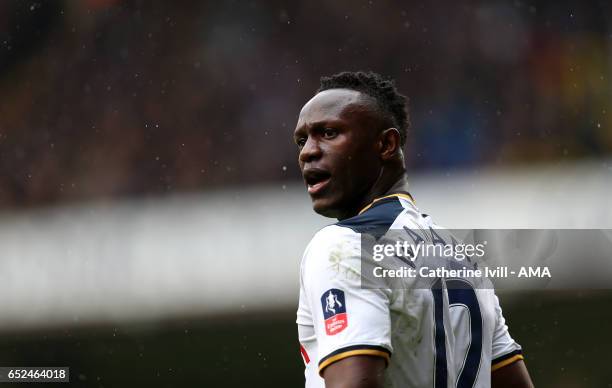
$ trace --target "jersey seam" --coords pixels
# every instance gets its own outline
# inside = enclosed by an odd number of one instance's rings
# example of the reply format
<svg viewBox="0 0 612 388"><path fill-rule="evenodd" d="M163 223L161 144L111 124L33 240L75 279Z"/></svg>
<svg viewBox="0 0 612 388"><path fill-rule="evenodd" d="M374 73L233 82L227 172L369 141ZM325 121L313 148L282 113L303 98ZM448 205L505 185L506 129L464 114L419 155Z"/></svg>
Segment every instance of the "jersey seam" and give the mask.
<svg viewBox="0 0 612 388"><path fill-rule="evenodd" d="M495 364L503 361L507 358L511 357L518 354L522 354L522 349L518 348L520 349L514 349L506 353L505 353L493 358L492 360L492 364Z"/></svg>
<svg viewBox="0 0 612 388"><path fill-rule="evenodd" d="M392 354L390 347L386 345L382 345L381 342L354 342L342 346L338 348L327 353L328 354L320 359L323 360L331 355L336 352L340 353L343 349L351 348L360 346L364 346L369 347L373 346L385 349L390 354ZM323 361L319 361L319 365L321 362Z"/></svg>
<svg viewBox="0 0 612 388"><path fill-rule="evenodd" d="M345 358L356 355L366 355L379 356L385 359L387 363L388 363L392 353L388 347L384 345L380 345L380 342L375 344L373 343L368 344L361 342L347 345L330 352L318 362L319 374L327 367L332 364Z"/></svg>
<svg viewBox="0 0 612 388"><path fill-rule="evenodd" d="M520 360L524 360L524 358L522 354L516 354L516 355L501 361L497 363L492 365L491 370L491 372L493 372L511 364L512 364Z"/></svg>
<svg viewBox="0 0 612 388"><path fill-rule="evenodd" d="M491 370L492 372L496 370L511 364L517 361L525 359L521 349L516 349L503 355L499 356L492 360L491 365Z"/></svg>

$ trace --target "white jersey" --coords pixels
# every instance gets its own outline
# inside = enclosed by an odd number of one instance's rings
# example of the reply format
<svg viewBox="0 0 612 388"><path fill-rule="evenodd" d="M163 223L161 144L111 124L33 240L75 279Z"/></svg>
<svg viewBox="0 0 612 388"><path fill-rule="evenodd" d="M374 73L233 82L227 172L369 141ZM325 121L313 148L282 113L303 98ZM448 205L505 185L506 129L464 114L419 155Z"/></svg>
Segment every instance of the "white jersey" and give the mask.
<svg viewBox="0 0 612 388"><path fill-rule="evenodd" d="M492 289L468 289L455 290L445 286L437 289L415 288L394 289L388 288L366 289L361 287L361 234L376 230L390 230L406 228L430 230L437 228L430 217L420 213L407 194L394 194L377 200L357 216L324 228L315 235L306 249L301 263L299 307L297 313L300 348L305 363L306 388L325 387L324 381L320 376L324 368L339 360L355 355L369 355L386 358L388 366L385 373L385 387L489 387L491 383L491 372L522 358L521 348L510 336L497 297ZM437 282L448 282L452 279L438 279Z"/></svg>

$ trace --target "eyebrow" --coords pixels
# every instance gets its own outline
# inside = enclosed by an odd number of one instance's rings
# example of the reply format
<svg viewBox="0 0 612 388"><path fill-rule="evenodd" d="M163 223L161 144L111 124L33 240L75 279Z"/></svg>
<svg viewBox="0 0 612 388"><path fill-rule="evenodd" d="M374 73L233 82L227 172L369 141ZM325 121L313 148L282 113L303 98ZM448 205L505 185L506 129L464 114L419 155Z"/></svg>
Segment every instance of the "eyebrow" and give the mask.
<svg viewBox="0 0 612 388"><path fill-rule="evenodd" d="M301 130L305 127L310 128L319 128L324 127L328 125L337 123L339 121L337 120L330 119L326 120L322 120L310 123L308 123L305 125L301 125L297 131Z"/></svg>
<svg viewBox="0 0 612 388"><path fill-rule="evenodd" d="M323 127L329 121L319 121L317 122L304 124L298 127L294 132L293 137L294 141L295 141L302 135L306 134L311 131L315 129Z"/></svg>

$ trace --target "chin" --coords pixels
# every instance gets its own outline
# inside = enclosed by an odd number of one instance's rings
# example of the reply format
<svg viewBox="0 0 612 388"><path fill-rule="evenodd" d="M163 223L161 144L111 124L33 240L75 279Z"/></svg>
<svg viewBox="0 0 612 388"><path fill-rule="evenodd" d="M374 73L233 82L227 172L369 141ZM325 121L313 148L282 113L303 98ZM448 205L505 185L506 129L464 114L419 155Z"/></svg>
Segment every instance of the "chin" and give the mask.
<svg viewBox="0 0 612 388"><path fill-rule="evenodd" d="M340 212L337 207L327 199L319 198L321 199L312 199L312 208L316 213L321 215L324 217L334 218L338 218Z"/></svg>
<svg viewBox="0 0 612 388"><path fill-rule="evenodd" d="M325 217L334 218L339 218L342 213L339 207L334 202L329 199L325 198L321 198L317 199L313 199L313 209L316 213Z"/></svg>

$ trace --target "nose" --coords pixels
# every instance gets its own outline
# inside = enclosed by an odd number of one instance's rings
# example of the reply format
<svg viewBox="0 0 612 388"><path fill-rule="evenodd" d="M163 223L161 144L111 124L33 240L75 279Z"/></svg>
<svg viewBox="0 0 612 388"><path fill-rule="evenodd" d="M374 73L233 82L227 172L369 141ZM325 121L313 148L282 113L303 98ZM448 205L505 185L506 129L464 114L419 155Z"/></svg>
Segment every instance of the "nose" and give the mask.
<svg viewBox="0 0 612 388"><path fill-rule="evenodd" d="M317 159L321 157L322 153L321 149L319 145L318 141L311 136L309 136L306 141L300 152L299 157L299 161L303 163L310 162Z"/></svg>

